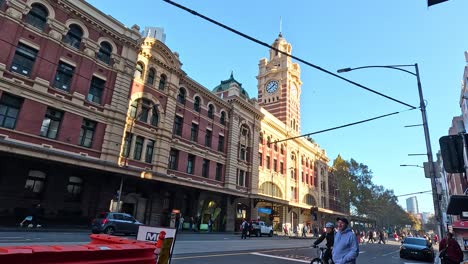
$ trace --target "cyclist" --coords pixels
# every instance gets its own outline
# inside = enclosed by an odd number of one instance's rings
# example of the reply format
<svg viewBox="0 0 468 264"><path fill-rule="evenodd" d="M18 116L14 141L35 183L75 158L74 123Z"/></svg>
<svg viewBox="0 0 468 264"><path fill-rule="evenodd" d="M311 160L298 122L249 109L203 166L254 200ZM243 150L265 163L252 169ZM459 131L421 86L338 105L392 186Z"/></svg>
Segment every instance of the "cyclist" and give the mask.
<svg viewBox="0 0 468 264"><path fill-rule="evenodd" d="M330 261L330 263L334 263L332 259L332 250L334 243L335 230L334 229L334 224L330 222L329 222L325 224L326 232L322 233L320 237L313 243L313 247L316 248L318 244L320 244L325 238L326 240L326 246L327 250L324 253L323 257L323 261L328 264Z"/></svg>

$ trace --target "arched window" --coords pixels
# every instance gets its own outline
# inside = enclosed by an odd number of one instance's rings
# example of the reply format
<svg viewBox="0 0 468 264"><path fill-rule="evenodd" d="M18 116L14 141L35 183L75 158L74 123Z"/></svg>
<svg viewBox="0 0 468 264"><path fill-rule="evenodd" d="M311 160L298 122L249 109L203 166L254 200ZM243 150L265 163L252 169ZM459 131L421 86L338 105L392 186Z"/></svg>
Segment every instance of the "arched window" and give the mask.
<svg viewBox="0 0 468 264"><path fill-rule="evenodd" d="M226 121L226 114L223 110L221 113L220 122L222 125L225 125Z"/></svg>
<svg viewBox="0 0 468 264"><path fill-rule="evenodd" d="M211 103L209 106L208 104L208 117L212 119L214 118L214 107Z"/></svg>
<svg viewBox="0 0 468 264"><path fill-rule="evenodd" d="M163 90L164 90L166 83L166 77L167 79L166 75L162 74L160 77L160 81L159 84L158 89Z"/></svg>
<svg viewBox="0 0 468 264"><path fill-rule="evenodd" d="M83 34L83 30L77 25L75 24L71 24L73 25L70 25L69 29L64 39L64 42L77 49L81 48L80 47L81 42Z"/></svg>
<svg viewBox="0 0 468 264"><path fill-rule="evenodd" d="M148 73L147 80L147 84L148 84L152 85L154 82L155 75L156 73L154 69L152 68L151 68Z"/></svg>
<svg viewBox="0 0 468 264"><path fill-rule="evenodd" d="M79 199L81 195L83 181L82 178L73 176L71 176L70 175L69 180L67 187L68 194L71 199Z"/></svg>
<svg viewBox="0 0 468 264"><path fill-rule="evenodd" d="M112 51L112 47L111 44L105 41L104 41L102 42L101 43L100 48L98 53L97 56L98 59L107 64L110 64L111 55Z"/></svg>
<svg viewBox="0 0 468 264"><path fill-rule="evenodd" d="M31 192L36 193L38 194L42 192L44 188L46 178L46 174L44 172L35 170L30 170L25 184L25 189Z"/></svg>
<svg viewBox="0 0 468 264"><path fill-rule="evenodd" d="M137 79L141 79L142 75L143 75L144 67L142 63L140 62L138 62L136 66L135 72L134 74L134 78Z"/></svg>
<svg viewBox="0 0 468 264"><path fill-rule="evenodd" d="M48 11L43 5L36 3L35 3L31 5L31 9L29 13L27 14L26 19L26 23L27 23L43 31L46 25L47 21Z"/></svg>
<svg viewBox="0 0 468 264"><path fill-rule="evenodd" d="M305 203L312 206L317 206L317 203L315 198L311 194L307 194L304 196L303 203Z"/></svg>
<svg viewBox="0 0 468 264"><path fill-rule="evenodd" d="M177 101L180 103L185 104L186 92L184 88L180 88L179 91L179 93L177 97Z"/></svg>
<svg viewBox="0 0 468 264"><path fill-rule="evenodd" d="M194 99L194 109L196 112L200 112L200 101L201 101L200 97L196 96Z"/></svg>

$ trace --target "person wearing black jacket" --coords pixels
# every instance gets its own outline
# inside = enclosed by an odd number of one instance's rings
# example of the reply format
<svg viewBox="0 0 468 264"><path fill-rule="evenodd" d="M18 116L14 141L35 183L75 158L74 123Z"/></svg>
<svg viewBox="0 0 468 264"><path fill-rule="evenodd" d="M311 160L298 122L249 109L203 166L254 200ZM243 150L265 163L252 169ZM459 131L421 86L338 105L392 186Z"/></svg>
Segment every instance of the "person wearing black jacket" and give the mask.
<svg viewBox="0 0 468 264"><path fill-rule="evenodd" d="M326 240L326 245L327 249L324 253L323 259L326 263L330 263L328 262L334 263L332 259L332 250L334 243L334 238L335 234L334 227L333 223L329 222L325 224L326 230L326 232L322 233L320 237L313 243L313 247L317 247L317 245L321 243L325 238Z"/></svg>

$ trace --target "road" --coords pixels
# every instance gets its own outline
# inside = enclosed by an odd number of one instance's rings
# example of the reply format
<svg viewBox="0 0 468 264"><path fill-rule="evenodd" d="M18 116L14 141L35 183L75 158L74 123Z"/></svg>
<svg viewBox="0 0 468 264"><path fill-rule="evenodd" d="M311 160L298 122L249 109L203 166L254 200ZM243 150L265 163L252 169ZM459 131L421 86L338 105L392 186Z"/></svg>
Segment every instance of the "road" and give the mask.
<svg viewBox="0 0 468 264"><path fill-rule="evenodd" d="M272 264L281 263L310 263L310 260L316 256L317 250L310 247L314 239L297 239L282 237L254 237L242 241L238 235L228 234L209 234L183 233L177 236L172 263L177 264L212 264L264 263ZM82 244L90 242L89 232L41 232L28 231L24 232L0 232L0 246L37 244ZM358 263L404 264L425 263L417 260L406 260L398 258L399 243L391 241L387 245L371 244L361 245Z"/></svg>

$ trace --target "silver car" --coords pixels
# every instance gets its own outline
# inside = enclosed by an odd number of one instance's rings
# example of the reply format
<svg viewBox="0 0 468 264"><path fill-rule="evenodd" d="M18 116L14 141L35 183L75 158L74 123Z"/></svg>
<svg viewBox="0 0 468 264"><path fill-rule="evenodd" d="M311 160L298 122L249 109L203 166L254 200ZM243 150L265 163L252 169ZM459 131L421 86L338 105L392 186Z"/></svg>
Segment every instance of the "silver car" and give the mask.
<svg viewBox="0 0 468 264"><path fill-rule="evenodd" d="M126 235L135 234L138 232L138 227L143 224L130 215L125 213L109 212L103 212L98 215L92 222L92 233L105 233L111 235L117 233L122 233Z"/></svg>

